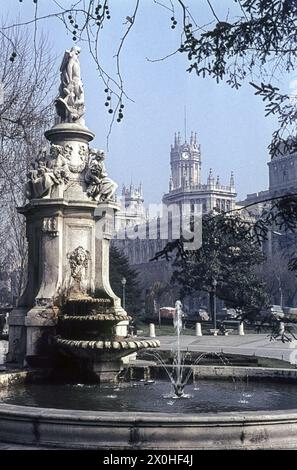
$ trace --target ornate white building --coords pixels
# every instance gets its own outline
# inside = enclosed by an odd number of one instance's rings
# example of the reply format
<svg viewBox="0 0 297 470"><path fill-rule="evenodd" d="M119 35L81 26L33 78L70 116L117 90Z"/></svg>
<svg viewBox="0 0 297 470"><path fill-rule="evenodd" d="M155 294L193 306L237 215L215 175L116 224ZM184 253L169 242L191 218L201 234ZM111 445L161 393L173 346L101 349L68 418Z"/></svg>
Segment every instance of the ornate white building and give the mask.
<svg viewBox="0 0 297 470"><path fill-rule="evenodd" d="M246 207L250 214L254 215L256 218L260 216L264 208L268 208L271 204L272 199L289 194L296 194L297 188L297 153L289 154L284 154L280 153L267 163L269 170L269 184L268 189L255 193L247 194L246 198L238 203L238 206ZM269 256L273 256L274 253L281 252L286 256L296 245L296 233L282 232L279 227L275 226L268 233L268 239L263 242L263 251Z"/></svg>
<svg viewBox="0 0 297 470"><path fill-rule="evenodd" d="M115 229L116 233L126 229L128 227L132 227L146 222L146 213L144 205L144 200L142 190L142 186L140 183L137 187L132 183L128 186L123 185L122 190L120 205L120 209L117 213L115 221Z"/></svg>
<svg viewBox="0 0 297 470"><path fill-rule="evenodd" d="M202 184L201 171L201 149L197 141L197 135L192 132L189 142L181 143L180 133L175 134L174 143L171 147L170 157L171 173L169 184L169 191L163 197L163 205L168 206L176 204L182 208L183 203L190 204L191 211L195 211L195 207L202 208L204 213L209 212L217 208L221 210L232 210L235 206L236 193L233 174L231 173L229 185L221 185L218 176L215 180L211 169L206 184ZM149 219L148 215L145 209L141 186L137 189L132 184L128 187L123 186L122 197L122 208L116 217L116 230L113 245L125 253L131 264L142 272L145 285L148 278L154 277L158 280L169 280L171 275L168 263L163 261L149 262L151 258L167 244L168 240L162 236L162 218ZM170 227L168 231L170 240Z"/></svg>
<svg viewBox="0 0 297 470"><path fill-rule="evenodd" d="M292 193L296 193L297 185L297 153L285 154L280 153L277 155L267 163L269 170L269 186L266 190L255 193L247 194L246 198L237 204L241 206L245 206L254 204L258 206L249 208L251 211L262 210L263 206L270 199Z"/></svg>
<svg viewBox="0 0 297 470"><path fill-rule="evenodd" d="M171 173L169 185L169 192L163 196L163 201L165 205L188 203L193 207L200 205L204 213L210 212L216 208L223 211L228 211L235 208L235 199L236 195L233 172L231 175L230 180L228 185L221 185L219 175L215 178L211 169L210 169L206 184L202 184L201 171L201 148L197 141L197 134L192 132L189 142L181 143L180 133L175 134L174 143L171 147L170 159L171 169Z"/></svg>

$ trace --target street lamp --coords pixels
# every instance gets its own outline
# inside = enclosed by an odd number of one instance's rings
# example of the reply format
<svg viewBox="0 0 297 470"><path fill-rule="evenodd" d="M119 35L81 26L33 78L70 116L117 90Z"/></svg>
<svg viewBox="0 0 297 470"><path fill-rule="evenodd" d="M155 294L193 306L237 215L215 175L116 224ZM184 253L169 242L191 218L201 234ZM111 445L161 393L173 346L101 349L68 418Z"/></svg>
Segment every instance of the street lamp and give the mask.
<svg viewBox="0 0 297 470"><path fill-rule="evenodd" d="M276 276L278 283L279 287L280 299L280 306L283 307L283 293L281 280L280 275L276 275Z"/></svg>
<svg viewBox="0 0 297 470"><path fill-rule="evenodd" d="M127 282L125 277L123 277L121 281L122 285L122 304L124 310L125 308L125 290L126 282Z"/></svg>
<svg viewBox="0 0 297 470"><path fill-rule="evenodd" d="M211 299L212 315L213 323L215 331L217 329L216 308L216 292L217 280L213 278L212 283Z"/></svg>

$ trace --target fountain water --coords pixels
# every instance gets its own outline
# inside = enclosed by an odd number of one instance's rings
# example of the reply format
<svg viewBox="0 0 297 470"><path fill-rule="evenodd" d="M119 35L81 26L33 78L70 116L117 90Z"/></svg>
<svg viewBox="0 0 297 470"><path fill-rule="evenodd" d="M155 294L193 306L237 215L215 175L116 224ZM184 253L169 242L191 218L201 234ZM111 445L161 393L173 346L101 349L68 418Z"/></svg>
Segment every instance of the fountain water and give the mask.
<svg viewBox="0 0 297 470"><path fill-rule="evenodd" d="M182 361L181 350L180 337L182 329L183 324L182 323L183 312L182 311L182 303L178 300L175 304L175 309L174 326L176 331L177 341L177 349L175 365L176 374L176 378L173 382L174 389L175 395L179 398L184 397L184 387L186 382L183 379Z"/></svg>
<svg viewBox="0 0 297 470"><path fill-rule="evenodd" d="M161 354L155 351L142 353L144 357L151 357L157 360L157 363L160 364L168 376L173 389L173 394L165 395L164 398L171 398L175 399L182 398L191 398L191 394L186 394L184 390L192 375L194 381L194 366L198 365L205 358L210 357L214 357L223 365L230 365L229 360L225 357L223 353L207 353L207 352L199 354L196 359L192 360L190 364L185 363L189 354L182 351L181 343L181 339L183 328L183 320L184 314L182 308L182 304L180 300L177 300L175 304L175 314L173 320L173 324L176 336L176 346L173 352L174 353L173 357L172 364L166 364ZM231 380L235 383L237 379L232 376Z"/></svg>

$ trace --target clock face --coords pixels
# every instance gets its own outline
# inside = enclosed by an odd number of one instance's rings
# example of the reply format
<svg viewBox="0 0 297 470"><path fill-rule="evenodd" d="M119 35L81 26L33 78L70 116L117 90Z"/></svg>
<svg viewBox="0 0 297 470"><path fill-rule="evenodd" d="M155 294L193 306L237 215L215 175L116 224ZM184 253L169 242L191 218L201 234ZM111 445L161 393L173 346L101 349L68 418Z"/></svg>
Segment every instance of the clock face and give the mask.
<svg viewBox="0 0 297 470"><path fill-rule="evenodd" d="M189 158L189 154L186 152L182 152L181 157L182 155L182 159L188 159Z"/></svg>

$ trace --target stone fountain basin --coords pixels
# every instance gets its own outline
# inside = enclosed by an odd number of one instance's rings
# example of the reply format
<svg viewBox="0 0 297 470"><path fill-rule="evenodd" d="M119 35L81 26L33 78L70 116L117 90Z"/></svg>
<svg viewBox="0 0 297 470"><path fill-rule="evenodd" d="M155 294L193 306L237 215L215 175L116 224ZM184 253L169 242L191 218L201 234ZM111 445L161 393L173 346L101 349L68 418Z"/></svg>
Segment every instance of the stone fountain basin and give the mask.
<svg viewBox="0 0 297 470"><path fill-rule="evenodd" d="M185 416L180 414L173 414L157 413L153 415L149 413L127 413L99 412L49 409L19 406L6 404L0 406L0 440L6 442L66 449L168 449L216 449L297 449L297 410L267 412L221 413L214 415Z"/></svg>
<svg viewBox="0 0 297 470"><path fill-rule="evenodd" d="M31 407L7 404L0 404L0 441L31 446L70 449L184 449L297 449L297 409L286 410L231 412L192 414L170 413L94 411L88 411ZM3 386L23 383L31 373L21 372L1 374L1 382Z"/></svg>

